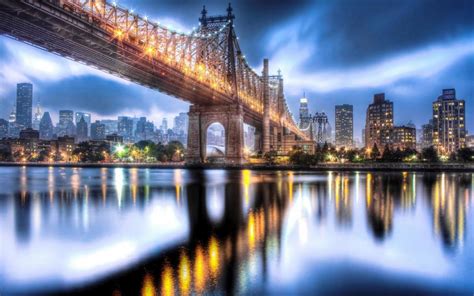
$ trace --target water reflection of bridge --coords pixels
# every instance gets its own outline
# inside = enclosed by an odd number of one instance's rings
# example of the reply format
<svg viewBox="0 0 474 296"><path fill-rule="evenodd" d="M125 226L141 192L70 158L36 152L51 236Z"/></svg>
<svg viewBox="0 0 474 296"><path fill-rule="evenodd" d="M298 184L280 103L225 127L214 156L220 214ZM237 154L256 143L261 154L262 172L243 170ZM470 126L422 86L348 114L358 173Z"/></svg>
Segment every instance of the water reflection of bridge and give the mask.
<svg viewBox="0 0 474 296"><path fill-rule="evenodd" d="M453 250L462 246L466 231L466 218L469 201L473 199L471 174L367 173L336 173L312 174L287 172L215 171L160 171L129 169L102 169L100 178L89 178L86 170L75 169L63 179L55 175L55 169L49 169L46 190L35 190L26 169L20 169L18 179L18 193L14 200L15 226L17 239L27 245L34 227L33 201L40 197L40 212L44 215L54 215L55 210L62 212L62 223L73 223L73 212L79 209L78 222L79 227L88 223L82 220L93 215L92 207L116 207L118 211L147 208L150 201L164 197L174 199L175 207L184 209L189 231L186 242L176 244L161 252L138 270L132 270L94 287L110 295L111 289L124 295L135 294L139 289L145 294L156 292L167 295L191 292L217 291L233 293L237 291L244 292L247 285L256 280L265 282L271 262L279 261L284 230L294 224L299 228L298 237L304 243L312 233L307 230L311 224L326 225L333 216L336 227L353 228L354 210L361 205L364 210L368 228L375 239L383 241L393 232L396 213L414 211L420 201L429 205L434 233L448 250Z"/></svg>

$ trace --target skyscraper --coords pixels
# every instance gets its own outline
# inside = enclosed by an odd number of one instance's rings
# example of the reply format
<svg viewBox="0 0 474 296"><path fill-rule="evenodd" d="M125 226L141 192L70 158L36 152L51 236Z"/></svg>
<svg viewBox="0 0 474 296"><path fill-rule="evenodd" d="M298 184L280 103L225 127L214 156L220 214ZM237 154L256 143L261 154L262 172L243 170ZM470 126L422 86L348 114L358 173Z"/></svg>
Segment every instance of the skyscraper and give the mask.
<svg viewBox="0 0 474 296"><path fill-rule="evenodd" d="M16 113L16 122L18 126L22 129L31 128L32 126L32 107L33 89L33 85L30 83L21 83L17 85L17 90Z"/></svg>
<svg viewBox="0 0 474 296"><path fill-rule="evenodd" d="M68 136L72 137L76 135L76 131L74 123L74 112L71 110L60 110L59 113L59 123L57 127L57 133L59 137Z"/></svg>
<svg viewBox="0 0 474 296"><path fill-rule="evenodd" d="M137 142L146 139L145 129L146 125L147 122L146 117L140 117L140 118L137 122L135 132L135 139Z"/></svg>
<svg viewBox="0 0 474 296"><path fill-rule="evenodd" d="M105 125L105 135L115 134L118 133L118 122L117 120L113 120L107 119L109 120L101 120L100 123Z"/></svg>
<svg viewBox="0 0 474 296"><path fill-rule="evenodd" d="M104 140L106 137L106 128L105 124L101 123L100 121L96 121L96 122L91 124L91 131L90 129L91 139L94 140Z"/></svg>
<svg viewBox="0 0 474 296"><path fill-rule="evenodd" d="M81 118L85 118L84 119L87 125L89 131L91 123L91 115L90 113L82 112L75 112L75 122L76 126L77 126L81 119Z"/></svg>
<svg viewBox="0 0 474 296"><path fill-rule="evenodd" d="M331 143L331 128L327 115L323 112L319 113L317 111L313 117L313 130L312 128L313 134L313 138L316 142L319 145L323 145L326 143Z"/></svg>
<svg viewBox="0 0 474 296"><path fill-rule="evenodd" d="M36 108L35 109L35 113L34 113L32 125L33 129L38 130L39 130L39 127L42 116L42 112L38 101Z"/></svg>
<svg viewBox="0 0 474 296"><path fill-rule="evenodd" d="M300 129L304 129L308 128L311 121L311 117L309 113L308 104L308 100L304 94L303 98L300 99L299 118L299 127Z"/></svg>
<svg viewBox="0 0 474 296"><path fill-rule="evenodd" d="M425 148L429 147L433 145L433 119L429 120L429 123L422 125L421 145L421 148Z"/></svg>
<svg viewBox="0 0 474 296"><path fill-rule="evenodd" d="M353 146L353 105L344 104L342 105L336 105L335 110L335 141L337 147L344 147L349 148Z"/></svg>
<svg viewBox="0 0 474 296"><path fill-rule="evenodd" d="M466 136L465 117L465 100L458 100L456 97L455 89L443 89L442 94L437 100L433 102L433 143L441 153L451 153L461 148L465 147Z"/></svg>
<svg viewBox="0 0 474 296"><path fill-rule="evenodd" d="M168 127L167 118L163 118L162 123L160 127L160 129L164 132L162 133L167 133L168 129Z"/></svg>
<svg viewBox="0 0 474 296"><path fill-rule="evenodd" d="M88 127L87 123L84 118L85 117L81 117L79 122L77 123L76 132L76 142L79 143L84 142L88 140Z"/></svg>
<svg viewBox="0 0 474 296"><path fill-rule="evenodd" d="M373 103L368 106L366 115L365 138L365 147L370 148L376 143L379 149L387 144L391 144L390 136L393 125L393 103L390 101L385 99L385 93L381 93L379 94L375 94Z"/></svg>
<svg viewBox="0 0 474 296"><path fill-rule="evenodd" d="M129 117L125 116L119 116L118 119L118 134L124 138L122 139L126 142L133 142L133 119Z"/></svg>
<svg viewBox="0 0 474 296"><path fill-rule="evenodd" d="M9 122L8 121L4 119L0 119L0 139L2 139L8 137Z"/></svg>
<svg viewBox="0 0 474 296"><path fill-rule="evenodd" d="M9 116L8 123L9 121L8 130L8 137L13 138L18 138L19 136L20 129L16 122L16 107L14 106Z"/></svg>
<svg viewBox="0 0 474 296"><path fill-rule="evenodd" d="M49 112L45 112L42 117L39 126L39 131L40 139L47 140L49 140L53 138L54 128Z"/></svg>
<svg viewBox="0 0 474 296"><path fill-rule="evenodd" d="M177 134L187 134L188 121L188 117L187 113L186 113L182 112L184 113L179 113L179 115L174 118L174 124L173 131Z"/></svg>

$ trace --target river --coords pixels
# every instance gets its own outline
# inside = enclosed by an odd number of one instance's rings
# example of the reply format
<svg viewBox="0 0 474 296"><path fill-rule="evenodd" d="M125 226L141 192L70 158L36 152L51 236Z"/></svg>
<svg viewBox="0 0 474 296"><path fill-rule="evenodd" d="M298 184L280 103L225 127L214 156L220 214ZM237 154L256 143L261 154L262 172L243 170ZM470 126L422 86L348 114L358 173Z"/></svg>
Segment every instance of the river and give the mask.
<svg viewBox="0 0 474 296"><path fill-rule="evenodd" d="M0 295L62 293L116 295L254 294L282 295L321 294L404 294L411 292L422 294L474 294L474 173L385 172L335 172L157 169L113 168L0 167Z"/></svg>

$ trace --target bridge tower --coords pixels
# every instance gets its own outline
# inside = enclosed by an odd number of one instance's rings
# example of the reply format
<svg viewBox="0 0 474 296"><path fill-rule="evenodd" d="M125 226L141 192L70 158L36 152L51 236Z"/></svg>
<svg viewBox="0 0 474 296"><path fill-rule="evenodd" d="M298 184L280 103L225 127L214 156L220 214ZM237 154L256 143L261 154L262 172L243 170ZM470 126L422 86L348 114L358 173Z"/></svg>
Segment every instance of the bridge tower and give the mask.
<svg viewBox="0 0 474 296"><path fill-rule="evenodd" d="M202 35L217 33L224 24L228 30L221 36L224 36L217 42L225 55L224 62L221 66L225 69L227 81L231 87L232 91L232 102L228 104L210 105L201 105L195 104L190 106L189 114L188 137L186 162L190 164L206 163L207 130L210 125L217 122L223 126L225 131L225 162L231 164L240 164L244 162L244 131L243 127L244 121L244 113L243 108L239 99L237 87L237 74L236 57L241 56L240 48L236 42L237 38L233 26L233 21L235 17L230 3L226 15L218 16L207 16L207 11L204 5L199 19L201 33ZM205 43L200 48L200 55L197 57L205 62L208 59L212 59L213 52L208 52Z"/></svg>

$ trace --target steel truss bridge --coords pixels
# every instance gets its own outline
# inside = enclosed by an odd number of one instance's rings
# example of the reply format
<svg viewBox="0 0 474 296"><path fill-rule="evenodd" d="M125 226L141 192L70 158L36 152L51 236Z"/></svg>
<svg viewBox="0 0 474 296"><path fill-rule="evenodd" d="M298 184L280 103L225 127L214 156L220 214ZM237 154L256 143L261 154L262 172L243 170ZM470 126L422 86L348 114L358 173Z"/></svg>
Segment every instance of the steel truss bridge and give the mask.
<svg viewBox="0 0 474 296"><path fill-rule="evenodd" d="M243 122L247 123L257 128L257 146L264 152L281 149L285 146L286 135L293 135L296 140L309 140L308 134L299 129L288 108L283 91L283 79L281 75L269 75L268 59L264 59L262 75L257 74L248 64L240 48L233 24L235 19L230 4L225 16L208 16L205 8L201 11L200 25L189 33L178 32L105 0L0 0L0 33L56 54L91 66L191 103L187 160L191 162L205 162L206 128L213 122L220 122L226 130L226 158L228 162L239 163L243 161Z"/></svg>

